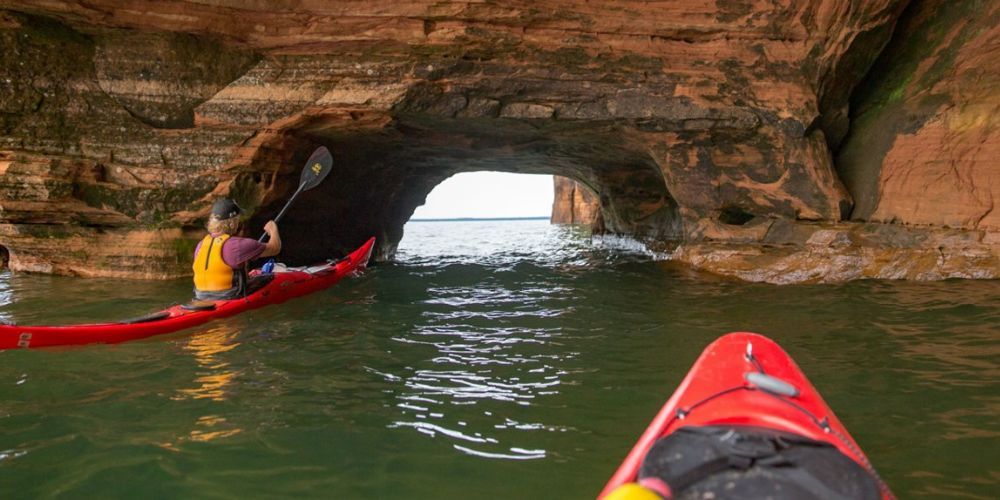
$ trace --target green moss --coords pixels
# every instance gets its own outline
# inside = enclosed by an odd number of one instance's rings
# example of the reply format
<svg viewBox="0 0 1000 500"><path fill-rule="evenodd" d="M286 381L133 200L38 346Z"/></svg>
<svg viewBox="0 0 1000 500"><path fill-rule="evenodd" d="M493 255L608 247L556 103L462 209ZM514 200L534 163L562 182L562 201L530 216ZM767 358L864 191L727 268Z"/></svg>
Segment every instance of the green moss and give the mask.
<svg viewBox="0 0 1000 500"><path fill-rule="evenodd" d="M21 14L10 14L21 24L21 28L0 31L0 72L0 79L5 80L4 97L0 99L5 133L15 134L21 141L22 147L42 144L48 149L74 147L80 135L80 124L70 127L68 116L90 109L89 103L82 102L80 95L87 92L76 82L93 77L93 44L89 37L81 34L64 25L46 18Z"/></svg>
<svg viewBox="0 0 1000 500"><path fill-rule="evenodd" d="M175 254L177 262L181 264L190 264L193 260L193 255L198 242L198 240L191 239L182 237L174 239L171 241Z"/></svg>
<svg viewBox="0 0 1000 500"><path fill-rule="evenodd" d="M956 26L961 26L949 44L938 50L936 60L921 77L920 82L921 87L929 87L941 81L950 70L954 69L955 60L959 51L972 39L983 32L983 28L973 21L983 8L983 2L979 1L952 2L942 10L945 14L935 27L937 31L935 35L941 38L945 38L950 35ZM1000 22L1000 15L995 14L985 21L989 26L993 26Z"/></svg>
<svg viewBox="0 0 1000 500"><path fill-rule="evenodd" d="M73 237L78 233L77 229L71 226L62 224L58 225L50 224L27 224L17 227L22 234L41 239L63 239Z"/></svg>
<svg viewBox="0 0 1000 500"><path fill-rule="evenodd" d="M662 70L665 63L663 59L658 57L641 56L634 54L627 54L619 58L610 58L604 59L605 64L601 69L611 71L617 70L619 72L623 70L630 71L646 71L653 72Z"/></svg>
<svg viewBox="0 0 1000 500"><path fill-rule="evenodd" d="M555 60L562 66L579 66L581 67L589 64L592 58L583 48L576 47L574 48L563 48L551 53L551 57Z"/></svg>
<svg viewBox="0 0 1000 500"><path fill-rule="evenodd" d="M851 99L851 129L837 156L837 171L855 200L854 219L867 219L878 205L880 173L885 156L899 135L914 133L955 97L948 93L935 93L928 91L942 80L951 77L958 54L978 34L983 33L983 26L995 26L1000 20L1000 14L985 16L987 2L976 0L954 2L946 0L927 0L911 3L898 22L893 37Z"/></svg>
<svg viewBox="0 0 1000 500"><path fill-rule="evenodd" d="M904 96L907 88L912 79L913 75L909 75L906 79L899 83L897 87L893 90L889 92L887 97L886 102L880 102L875 105L882 107L886 104L894 102L901 100Z"/></svg>
<svg viewBox="0 0 1000 500"><path fill-rule="evenodd" d="M891 102L905 99L914 93L931 87L945 77L954 66L957 53L980 31L982 25L994 25L1000 21L1000 14L984 18L980 15L986 9L983 0L969 0L957 2L946 1L930 2L915 2L908 10L898 24L892 40L885 48L873 66L873 70L852 97L852 107L859 113L867 113L872 108L877 108ZM919 69L929 58L934 61L923 73L918 73Z"/></svg>
<svg viewBox="0 0 1000 500"><path fill-rule="evenodd" d="M176 224L171 221L173 213L187 209L206 192L206 188L198 186L185 186L154 189L135 187L125 188L109 183L81 183L74 186L72 195L93 208L111 209L137 219L142 224L153 228L170 227Z"/></svg>
<svg viewBox="0 0 1000 500"><path fill-rule="evenodd" d="M103 208L110 205L109 201L114 198L108 196L107 189L94 184L79 184L73 188L73 196L87 204L89 206L97 208Z"/></svg>

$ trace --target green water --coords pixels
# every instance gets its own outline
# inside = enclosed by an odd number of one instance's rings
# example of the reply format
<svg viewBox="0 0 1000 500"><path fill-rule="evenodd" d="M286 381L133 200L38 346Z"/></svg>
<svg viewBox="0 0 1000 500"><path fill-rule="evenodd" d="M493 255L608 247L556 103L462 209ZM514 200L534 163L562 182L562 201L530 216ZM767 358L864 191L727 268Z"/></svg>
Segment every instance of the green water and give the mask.
<svg viewBox="0 0 1000 500"><path fill-rule="evenodd" d="M515 498L586 498L595 496L706 344L724 332L747 329L771 336L792 354L900 497L994 497L1000 474L1000 281L878 282L786 287L728 282L689 272L616 241L592 242L586 233L537 221L408 224L397 264L378 266L362 277L315 295L181 333L122 345L34 351L0 351L0 489L5 497L262 497L465 498L483 496ZM137 315L187 298L189 284L65 278L0 273L0 319L26 324L96 321Z"/></svg>

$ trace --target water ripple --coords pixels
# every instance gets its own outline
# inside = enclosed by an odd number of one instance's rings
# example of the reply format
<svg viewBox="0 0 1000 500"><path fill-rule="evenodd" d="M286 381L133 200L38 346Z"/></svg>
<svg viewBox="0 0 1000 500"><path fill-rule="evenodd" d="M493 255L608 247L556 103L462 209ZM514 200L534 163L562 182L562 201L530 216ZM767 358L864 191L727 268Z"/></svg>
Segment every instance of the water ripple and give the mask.
<svg viewBox="0 0 1000 500"><path fill-rule="evenodd" d="M303 496L449 498L482 494L520 498L542 496L577 498L594 495L708 342L727 330L754 330L776 338L795 358L901 498L931 493L991 497L996 480L991 461L1000 432L997 422L1000 367L996 325L1000 323L1000 282L875 282L787 287L715 280L678 270L633 242L591 237L578 229L519 222L499 224L408 224L398 263L374 266L363 279L344 281L332 290L174 335L126 344L61 350L0 351L0 483L24 497L115 497L140 488L154 496L210 498ZM125 294L122 282L0 273L0 318L29 323L92 321L136 315L188 296L190 283L130 282Z"/></svg>
<svg viewBox="0 0 1000 500"><path fill-rule="evenodd" d="M561 387L575 385L580 370L572 365L579 352L567 349L565 317L576 313L577 288L562 280L564 274L634 252L642 259L650 258L635 247L622 251L623 241L609 241L603 245L564 237L575 229L543 225L543 237L519 238L514 234L513 245L474 225L463 228L463 242L443 241L448 250L436 252L434 248L400 246L399 263L426 280L418 318L404 334L391 337L395 343L423 349L424 361L401 371L380 374L385 380L400 384L394 391L400 416L389 427L393 429L412 429L425 436L451 441L452 448L468 456L496 460L536 460L552 456L532 436L538 432L564 432L572 428L540 419L525 420L515 415L561 395ZM437 224L409 225L406 231L418 233L443 227ZM439 240L416 237L422 244ZM537 234L538 228L530 227L526 229Z"/></svg>
<svg viewBox="0 0 1000 500"><path fill-rule="evenodd" d="M462 446L457 445L452 445L455 449L476 457L495 459L520 460L528 460L545 458L546 454L545 450L526 450L521 448L513 447L508 449L513 453L501 453L481 451Z"/></svg>

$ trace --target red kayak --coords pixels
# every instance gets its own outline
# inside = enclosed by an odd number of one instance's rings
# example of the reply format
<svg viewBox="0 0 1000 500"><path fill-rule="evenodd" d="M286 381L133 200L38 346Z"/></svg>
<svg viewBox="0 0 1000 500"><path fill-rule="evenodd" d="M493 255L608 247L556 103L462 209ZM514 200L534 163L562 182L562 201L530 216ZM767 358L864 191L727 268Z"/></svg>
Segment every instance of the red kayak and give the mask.
<svg viewBox="0 0 1000 500"><path fill-rule="evenodd" d="M0 349L45 347L97 343L116 343L144 338L178 331L254 309L282 302L330 287L347 275L365 268L372 253L374 238L370 238L366 243L343 259L315 266L291 269L273 273L273 279L259 289L242 298L229 300L211 301L176 306L138 318L112 323L60 326L32 326L0 325Z"/></svg>
<svg viewBox="0 0 1000 500"><path fill-rule="evenodd" d="M613 498L718 498L892 498L892 494L848 432L796 364L774 341L754 333L729 333L710 344L640 438L599 496Z"/></svg>

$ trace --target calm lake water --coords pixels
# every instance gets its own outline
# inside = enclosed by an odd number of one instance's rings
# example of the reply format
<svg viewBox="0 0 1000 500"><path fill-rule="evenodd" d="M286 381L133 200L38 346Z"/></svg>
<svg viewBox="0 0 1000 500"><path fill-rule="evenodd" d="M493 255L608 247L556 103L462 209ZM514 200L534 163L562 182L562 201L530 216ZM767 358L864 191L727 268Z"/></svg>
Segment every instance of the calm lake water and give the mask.
<svg viewBox="0 0 1000 500"><path fill-rule="evenodd" d="M711 340L729 331L758 331L775 339L797 360L900 498L935 497L991 498L1000 490L1000 281L893 282L869 281L840 285L786 286L738 283L689 272L622 240L592 240L586 231L537 221L510 222L428 222L408 224L396 264L380 265L325 292L184 332L121 345L33 351L0 351L0 491L6 497L169 497L200 498L271 497L410 498L589 498L595 496L703 349ZM136 315L189 298L189 282L139 282L0 273L0 319L26 324L113 320Z"/></svg>

